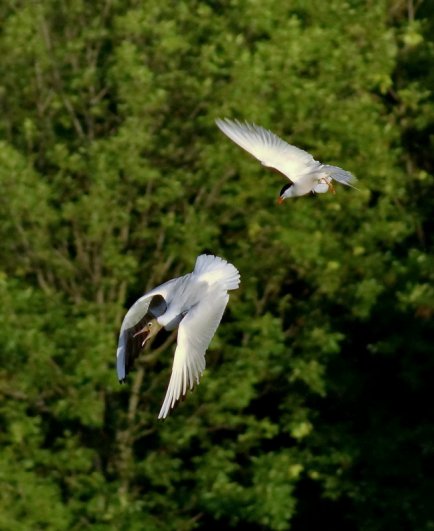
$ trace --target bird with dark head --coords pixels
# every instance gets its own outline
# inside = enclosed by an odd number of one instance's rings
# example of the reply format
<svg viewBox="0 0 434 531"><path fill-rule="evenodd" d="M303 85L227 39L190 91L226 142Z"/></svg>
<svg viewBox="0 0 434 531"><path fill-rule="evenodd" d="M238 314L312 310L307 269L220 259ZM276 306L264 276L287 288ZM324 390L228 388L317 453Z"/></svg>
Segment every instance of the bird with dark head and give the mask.
<svg viewBox="0 0 434 531"><path fill-rule="evenodd" d="M256 158L265 166L275 169L287 177L291 181L283 187L277 201L279 205L286 199L311 193L324 193L328 191L334 193L333 180L345 185L355 188L352 183L357 180L352 174L336 166L326 165L315 160L311 154L295 146L289 144L270 131L254 124L244 123L227 119L217 119L216 123L220 130L233 141Z"/></svg>
<svg viewBox="0 0 434 531"><path fill-rule="evenodd" d="M170 383L158 418L165 418L178 399L198 381L205 368L205 353L218 327L229 299L228 291L238 288L240 280L239 272L233 265L218 257L211 255L202 255L197 258L193 272L166 282L142 296L128 311L121 326L117 351L117 372L119 381L123 382L132 366L133 361L145 346L163 327L167 330L173 330L178 327L177 347L175 352Z"/></svg>

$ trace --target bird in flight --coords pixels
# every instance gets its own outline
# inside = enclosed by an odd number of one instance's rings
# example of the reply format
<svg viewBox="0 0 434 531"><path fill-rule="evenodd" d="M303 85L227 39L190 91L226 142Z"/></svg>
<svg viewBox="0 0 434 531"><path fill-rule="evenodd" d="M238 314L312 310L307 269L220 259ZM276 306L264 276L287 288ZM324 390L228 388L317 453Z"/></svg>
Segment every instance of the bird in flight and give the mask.
<svg viewBox="0 0 434 531"><path fill-rule="evenodd" d="M198 383L205 368L205 353L218 327L229 299L228 290L238 289L240 278L238 270L231 264L219 257L204 254L197 258L193 272L166 282L145 294L134 303L125 316L121 326L117 351L117 373L119 381L123 382L132 366L133 361L151 337L155 336L162 327L170 331L178 327L177 342L169 385L158 418L165 418L180 396L185 394L188 388L192 389L195 382Z"/></svg>
<svg viewBox="0 0 434 531"><path fill-rule="evenodd" d="M256 124L242 123L237 120L223 119L217 119L216 123L220 130L233 141L260 161L264 166L273 168L284 174L291 181L282 187L278 200L279 204L289 197L301 196L310 192L323 193L329 191L335 193L332 181L334 180L342 184L355 188L352 183L357 180L352 174L336 166L323 164L315 160L311 154L295 146L289 144L270 131Z"/></svg>

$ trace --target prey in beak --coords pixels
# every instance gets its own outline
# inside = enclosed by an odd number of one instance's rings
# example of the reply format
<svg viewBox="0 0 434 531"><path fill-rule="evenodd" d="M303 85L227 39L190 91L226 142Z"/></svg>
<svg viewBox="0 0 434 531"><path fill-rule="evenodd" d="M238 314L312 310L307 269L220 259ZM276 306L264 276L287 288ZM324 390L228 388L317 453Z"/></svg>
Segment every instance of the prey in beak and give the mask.
<svg viewBox="0 0 434 531"><path fill-rule="evenodd" d="M145 326L135 333L133 338L143 334L141 347L143 347L149 339L157 334L162 327L155 318L146 322Z"/></svg>

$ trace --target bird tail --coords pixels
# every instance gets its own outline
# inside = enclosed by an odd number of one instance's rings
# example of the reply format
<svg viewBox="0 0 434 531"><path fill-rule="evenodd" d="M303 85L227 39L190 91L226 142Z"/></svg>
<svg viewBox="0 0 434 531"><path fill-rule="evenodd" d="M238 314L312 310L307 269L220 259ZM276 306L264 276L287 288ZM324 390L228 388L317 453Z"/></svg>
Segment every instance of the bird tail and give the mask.
<svg viewBox="0 0 434 531"><path fill-rule="evenodd" d="M197 259L193 273L198 276L199 276L201 281L205 281L211 284L220 283L223 289L230 290L239 288L240 279L240 275L237 269L231 264L222 258L211 255L200 255Z"/></svg>
<svg viewBox="0 0 434 531"><path fill-rule="evenodd" d="M340 167L329 165L323 165L322 170L329 173L330 177L340 183L351 187L358 190L352 183L356 182L357 180L355 176L349 172L344 170Z"/></svg>

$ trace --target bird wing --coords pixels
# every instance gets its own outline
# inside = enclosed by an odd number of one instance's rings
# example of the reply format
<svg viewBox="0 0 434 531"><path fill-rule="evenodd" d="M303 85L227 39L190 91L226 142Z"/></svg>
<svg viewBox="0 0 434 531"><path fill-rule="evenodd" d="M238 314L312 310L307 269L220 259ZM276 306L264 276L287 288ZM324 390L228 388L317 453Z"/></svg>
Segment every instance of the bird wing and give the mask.
<svg viewBox="0 0 434 531"><path fill-rule="evenodd" d="M244 123L227 119L217 119L216 123L220 130L241 147L258 159L265 166L273 168L281 172L293 182L297 181L299 176L316 168L321 165L308 152L289 144L270 131L254 124Z"/></svg>
<svg viewBox="0 0 434 531"><path fill-rule="evenodd" d="M188 386L191 390L196 380L197 384L205 368L205 353L216 331L221 320L229 298L228 294L220 286L208 292L207 296L189 310L179 325L176 349L172 369L172 373L164 401L159 414L158 418L165 418L180 396L185 394Z"/></svg>
<svg viewBox="0 0 434 531"><path fill-rule="evenodd" d="M145 294L136 301L128 311L123 320L120 331L116 356L117 374L120 382L124 381L126 376L131 368L134 361L142 349L142 338L133 336L139 331L150 317L157 317L165 312L167 307L167 298L173 286L179 279L174 279L167 282Z"/></svg>

